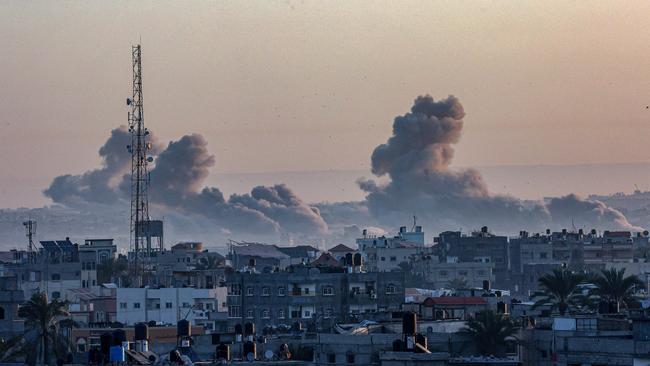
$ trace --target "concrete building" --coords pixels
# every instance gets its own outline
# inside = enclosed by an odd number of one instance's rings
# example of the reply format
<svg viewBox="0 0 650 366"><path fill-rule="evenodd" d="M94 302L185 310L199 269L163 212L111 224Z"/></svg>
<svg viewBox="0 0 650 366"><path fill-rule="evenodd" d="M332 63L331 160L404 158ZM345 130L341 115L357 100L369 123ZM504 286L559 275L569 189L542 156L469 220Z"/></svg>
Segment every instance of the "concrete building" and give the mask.
<svg viewBox="0 0 650 366"><path fill-rule="evenodd" d="M178 320L185 319L189 320L193 325L203 325L207 331L215 328L215 320L218 316L213 313L226 313L226 288L206 289L184 288L161 288L157 289L143 288L117 288L117 321L126 325L132 325L136 323L154 321L159 324L176 324Z"/></svg>
<svg viewBox="0 0 650 366"><path fill-rule="evenodd" d="M306 326L312 324L324 329L329 329L335 322L350 321L370 317L372 313L398 311L404 299L403 273L362 273L330 272L325 268L301 267L292 267L292 270L265 274L256 272L238 272L227 275L228 295L228 317L231 325L253 322L259 331L269 326L301 324Z"/></svg>
<svg viewBox="0 0 650 366"><path fill-rule="evenodd" d="M361 252L364 258L364 267L367 271L378 272L401 270L406 265L407 267L416 255L425 251L424 240L424 233L421 226L416 226L412 232L407 231L405 227L401 227L397 236L391 237L382 236L378 237L370 235L364 229L364 234L362 238L357 239L358 250Z"/></svg>
<svg viewBox="0 0 650 366"><path fill-rule="evenodd" d="M449 262L467 262L490 263L493 265L493 272L495 280L495 287L505 288L509 286L509 274L510 270L509 257L509 245L507 236L498 236L490 233L487 227L483 227L480 231L473 232L469 235L464 235L460 232L453 232L449 231L440 233L439 237L433 239L437 244L443 260Z"/></svg>
<svg viewBox="0 0 650 366"><path fill-rule="evenodd" d="M494 282L495 278L493 272L494 264L489 262L441 262L437 256L427 255L416 255L412 262L412 272L422 277L428 286L438 289L445 288L450 288L451 281L458 280L462 280L466 282L468 288L482 288L484 281Z"/></svg>
<svg viewBox="0 0 650 366"><path fill-rule="evenodd" d="M227 256L233 268L239 270L249 266L252 259L255 264L255 268L259 271L264 271L269 272L278 269L283 269L290 265L291 257L279 250L276 246L272 245L257 243L234 243L229 246L229 252Z"/></svg>
<svg viewBox="0 0 650 366"><path fill-rule="evenodd" d="M23 292L18 286L18 282L16 277L0 277L0 338L8 339L24 333L24 321L18 317L18 308L25 300Z"/></svg>

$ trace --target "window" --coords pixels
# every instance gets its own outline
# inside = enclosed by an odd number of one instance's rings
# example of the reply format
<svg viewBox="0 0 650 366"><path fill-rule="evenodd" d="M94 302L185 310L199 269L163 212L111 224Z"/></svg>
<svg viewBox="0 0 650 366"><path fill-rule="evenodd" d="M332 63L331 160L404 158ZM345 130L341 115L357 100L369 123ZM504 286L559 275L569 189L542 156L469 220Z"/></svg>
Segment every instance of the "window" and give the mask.
<svg viewBox="0 0 650 366"><path fill-rule="evenodd" d="M350 364L354 364L355 362L355 354L349 353L346 356L346 363Z"/></svg>
<svg viewBox="0 0 650 366"><path fill-rule="evenodd" d="M136 309L140 309L140 303L138 302L134 303L133 304L133 308Z"/></svg>
<svg viewBox="0 0 650 366"><path fill-rule="evenodd" d="M171 309L172 307L172 302L166 302L165 306L167 310L168 309Z"/></svg>
<svg viewBox="0 0 650 366"><path fill-rule="evenodd" d="M382 256L381 259L381 261L385 261L385 257Z"/></svg>
<svg viewBox="0 0 650 366"><path fill-rule="evenodd" d="M386 294L395 294L397 291L395 286L391 284L386 287Z"/></svg>
<svg viewBox="0 0 650 366"><path fill-rule="evenodd" d="M285 317L285 311L283 309L279 309L281 310L278 310L278 318L280 319L284 319Z"/></svg>
<svg viewBox="0 0 650 366"><path fill-rule="evenodd" d="M51 280L54 281L60 281L61 279L61 275L58 273L53 273L51 276Z"/></svg>
<svg viewBox="0 0 650 366"><path fill-rule="evenodd" d="M332 308L326 308L324 312L324 318L331 318L332 314L333 313Z"/></svg>
<svg viewBox="0 0 650 366"><path fill-rule="evenodd" d="M229 295L237 296L241 295L241 286L239 285L232 285L230 286L229 287Z"/></svg>
<svg viewBox="0 0 650 366"><path fill-rule="evenodd" d="M247 318L254 318L254 311L252 310L247 310Z"/></svg>
<svg viewBox="0 0 650 366"><path fill-rule="evenodd" d="M254 294L254 288L250 286L248 287L247 287L246 291L246 295L249 296L253 296Z"/></svg>
<svg viewBox="0 0 650 366"><path fill-rule="evenodd" d="M92 280L92 285L95 286L96 286L96 280Z"/></svg>
<svg viewBox="0 0 650 366"><path fill-rule="evenodd" d="M331 286L325 286L323 289L323 296L333 296L334 294L334 288Z"/></svg>
<svg viewBox="0 0 650 366"><path fill-rule="evenodd" d="M59 299L61 296L60 292L56 291L52 292L52 298L55 299Z"/></svg>
<svg viewBox="0 0 650 366"><path fill-rule="evenodd" d="M331 363L332 364L336 363L336 354L334 353L329 353L327 356L327 363Z"/></svg>
<svg viewBox="0 0 650 366"><path fill-rule="evenodd" d="M541 252L540 254L539 252L540 259L546 259L547 257L547 253L545 252Z"/></svg>
<svg viewBox="0 0 650 366"><path fill-rule="evenodd" d="M265 319L271 318L270 317L270 313L268 309L264 309L262 312L262 313L261 317Z"/></svg>
<svg viewBox="0 0 650 366"><path fill-rule="evenodd" d="M310 289L307 287L306 287L303 289L304 295L309 295L310 293Z"/></svg>
<svg viewBox="0 0 650 366"><path fill-rule="evenodd" d="M241 307L239 306L229 306L228 309L228 316L232 318L237 318L241 317Z"/></svg>
<svg viewBox="0 0 650 366"><path fill-rule="evenodd" d="M390 259L391 262L395 262L397 260L396 257L397 256L391 256Z"/></svg>
<svg viewBox="0 0 650 366"><path fill-rule="evenodd" d="M121 302L120 305L120 309L127 309L127 303L125 302Z"/></svg>
<svg viewBox="0 0 650 366"><path fill-rule="evenodd" d="M309 310L305 310L304 313L304 318L310 318L311 316L311 311Z"/></svg>
<svg viewBox="0 0 650 366"><path fill-rule="evenodd" d="M286 292L286 288L284 286L280 286L279 288L278 286L278 296L285 296Z"/></svg>
<svg viewBox="0 0 650 366"><path fill-rule="evenodd" d="M459 275L465 277L469 276L468 275L468 271L464 270L462 270L458 272Z"/></svg>
<svg viewBox="0 0 650 366"><path fill-rule="evenodd" d="M3 307L0 307L0 320L4 320L5 318L5 311Z"/></svg>
<svg viewBox="0 0 650 366"><path fill-rule="evenodd" d="M191 305L187 302L183 302L182 305L183 308L189 308L190 306Z"/></svg>
<svg viewBox="0 0 650 366"><path fill-rule="evenodd" d="M270 296L270 291L269 287L263 287L262 290L262 296Z"/></svg>

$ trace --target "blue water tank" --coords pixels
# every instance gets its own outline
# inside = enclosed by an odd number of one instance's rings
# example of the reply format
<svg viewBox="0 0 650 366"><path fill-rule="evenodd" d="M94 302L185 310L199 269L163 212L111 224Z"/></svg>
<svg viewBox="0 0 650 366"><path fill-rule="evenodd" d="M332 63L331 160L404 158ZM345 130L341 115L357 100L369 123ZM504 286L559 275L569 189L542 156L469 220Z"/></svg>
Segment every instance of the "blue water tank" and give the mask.
<svg viewBox="0 0 650 366"><path fill-rule="evenodd" d="M112 346L110 349L110 362L125 362L125 355L124 348L121 346Z"/></svg>

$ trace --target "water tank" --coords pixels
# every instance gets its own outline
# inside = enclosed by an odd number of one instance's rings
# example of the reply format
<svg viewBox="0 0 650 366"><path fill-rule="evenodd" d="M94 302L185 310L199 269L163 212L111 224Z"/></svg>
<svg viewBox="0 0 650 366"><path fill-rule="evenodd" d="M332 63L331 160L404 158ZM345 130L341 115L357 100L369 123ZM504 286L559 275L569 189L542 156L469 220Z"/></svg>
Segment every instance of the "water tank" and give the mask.
<svg viewBox="0 0 650 366"><path fill-rule="evenodd" d="M109 356L110 348L113 344L113 336L111 332L106 332L100 335L100 347L102 354L103 354L108 357Z"/></svg>
<svg viewBox="0 0 650 366"><path fill-rule="evenodd" d="M255 324L251 322L249 322L245 324L244 329L244 335L246 336L255 335Z"/></svg>
<svg viewBox="0 0 650 366"><path fill-rule="evenodd" d="M549 235L551 234L551 230L550 229L546 229L546 234Z"/></svg>
<svg viewBox="0 0 650 366"><path fill-rule="evenodd" d="M362 265L362 255L359 253L355 253L353 259L353 265L358 267Z"/></svg>
<svg viewBox="0 0 650 366"><path fill-rule="evenodd" d="M243 344L243 353L244 357L250 361L257 359L256 350L256 343L254 342L248 341Z"/></svg>
<svg viewBox="0 0 650 366"><path fill-rule="evenodd" d="M182 319L177 322L177 336L182 337L186 336L190 336L191 334L190 322L186 319Z"/></svg>
<svg viewBox="0 0 650 366"><path fill-rule="evenodd" d="M487 226L483 226L481 229L481 232L485 234L488 233L488 228Z"/></svg>
<svg viewBox="0 0 650 366"><path fill-rule="evenodd" d="M230 361L231 360L230 347L231 346L221 343L216 348L216 360Z"/></svg>
<svg viewBox="0 0 650 366"><path fill-rule="evenodd" d="M428 349L428 341L426 336L420 333L419 333L417 334L416 335L416 343L418 344L425 349ZM416 347L416 352L423 352L417 348Z"/></svg>
<svg viewBox="0 0 650 366"><path fill-rule="evenodd" d="M405 349L404 342L401 340L397 339L395 340L394 340L392 344L392 348L394 352L403 352Z"/></svg>
<svg viewBox="0 0 650 366"><path fill-rule="evenodd" d="M403 316L403 331L402 333L406 335L414 335L417 331L417 315L415 312L409 311L410 312L405 312Z"/></svg>
<svg viewBox="0 0 650 366"><path fill-rule="evenodd" d="M137 323L134 327L134 340L137 341L145 340L149 339L148 327L147 324L143 323Z"/></svg>
<svg viewBox="0 0 650 366"><path fill-rule="evenodd" d="M498 301L496 305L497 305L497 313L508 314L508 304L502 301Z"/></svg>
<svg viewBox="0 0 650 366"><path fill-rule="evenodd" d="M118 329L114 330L112 335L113 341L112 345L118 346L117 345L121 346L123 342L126 342L127 340L125 331L122 329Z"/></svg>
<svg viewBox="0 0 650 366"><path fill-rule="evenodd" d="M125 354L124 349L121 345L119 346L115 345L117 346L111 346L110 349L110 362L125 362Z"/></svg>
<svg viewBox="0 0 650 366"><path fill-rule="evenodd" d="M491 289L491 285L489 280L484 280L483 283L483 290L485 291L489 291Z"/></svg>
<svg viewBox="0 0 650 366"><path fill-rule="evenodd" d="M592 229L591 232L591 234L595 236L597 234L597 230L596 229Z"/></svg>
<svg viewBox="0 0 650 366"><path fill-rule="evenodd" d="M345 264L346 266L350 266L353 265L353 255L351 253L347 253L345 257Z"/></svg>

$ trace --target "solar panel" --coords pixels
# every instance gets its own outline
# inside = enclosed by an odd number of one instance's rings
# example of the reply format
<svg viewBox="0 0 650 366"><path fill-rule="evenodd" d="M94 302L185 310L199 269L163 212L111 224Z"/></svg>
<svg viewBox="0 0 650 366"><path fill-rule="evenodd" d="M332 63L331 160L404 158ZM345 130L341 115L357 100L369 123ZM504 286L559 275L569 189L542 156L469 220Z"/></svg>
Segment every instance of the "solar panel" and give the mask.
<svg viewBox="0 0 650 366"><path fill-rule="evenodd" d="M61 241L56 241L56 242L60 248L64 251L68 252L72 252L74 249L74 245L68 240L65 240Z"/></svg>
<svg viewBox="0 0 650 366"><path fill-rule="evenodd" d="M57 245L55 241L40 241L41 246L47 251L50 252L56 251L60 251L60 249L58 245Z"/></svg>

